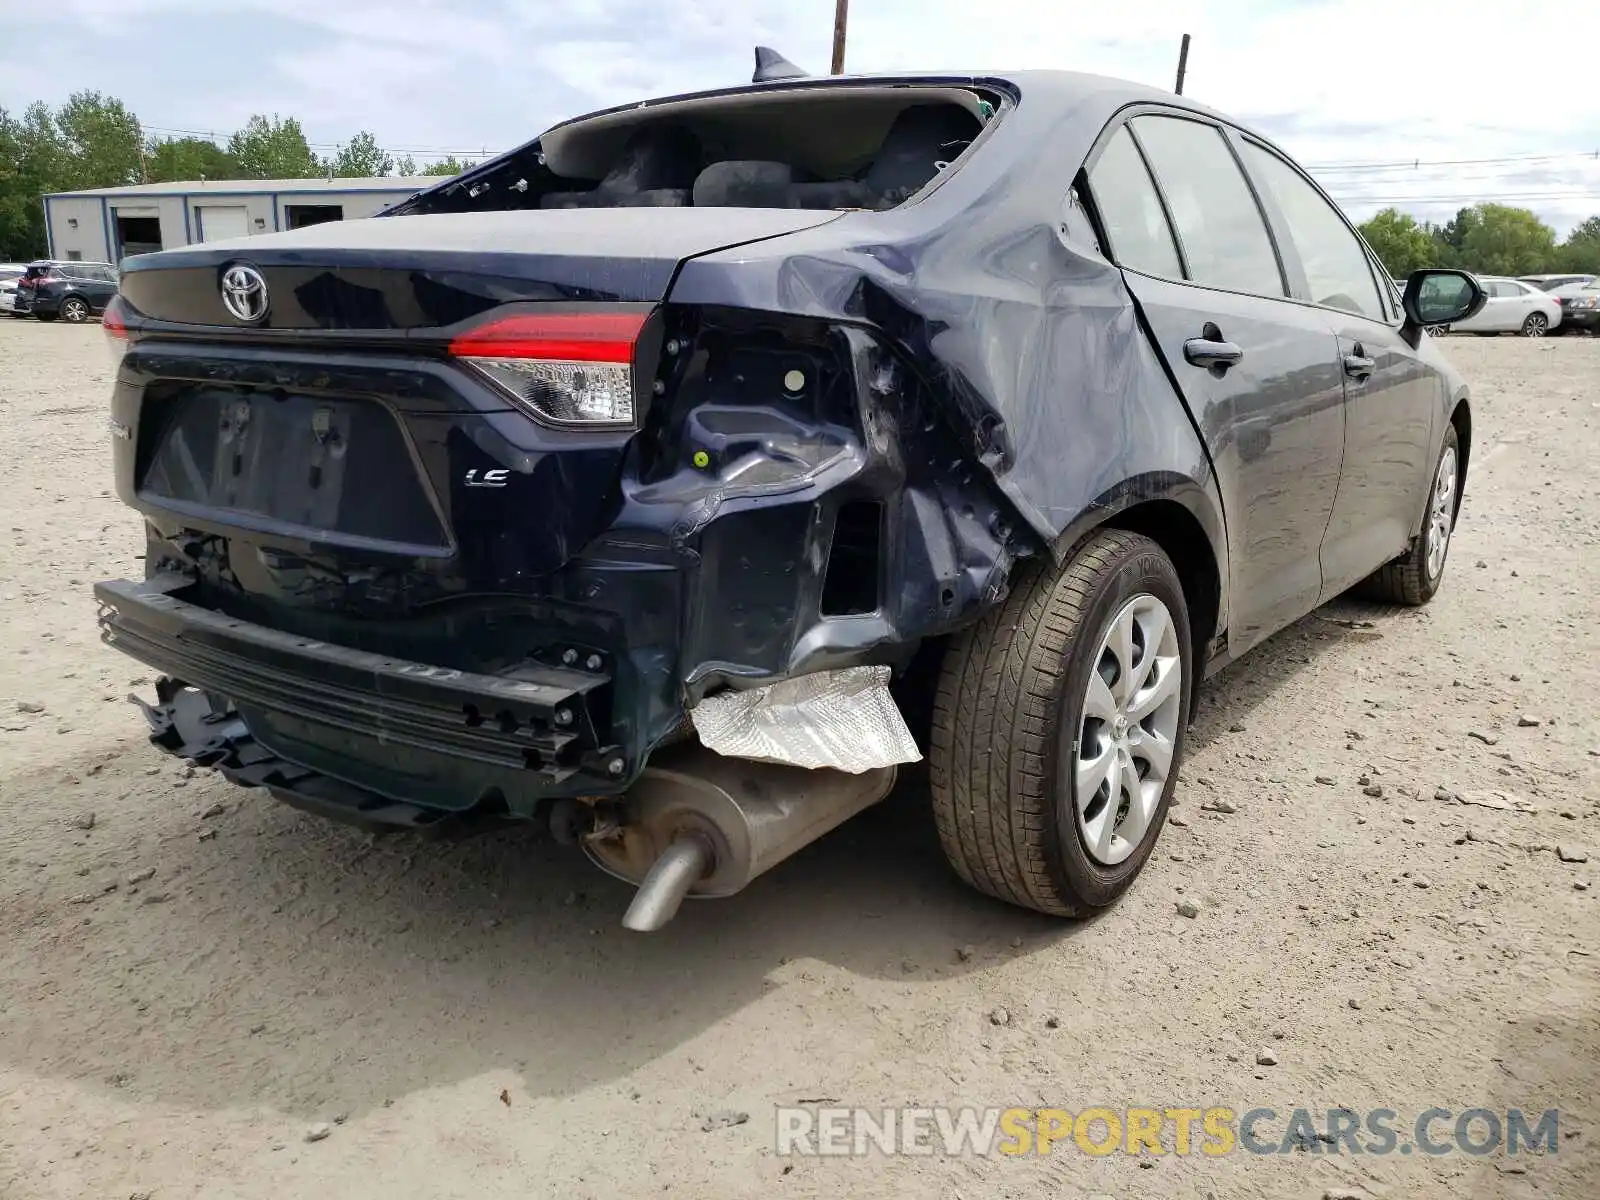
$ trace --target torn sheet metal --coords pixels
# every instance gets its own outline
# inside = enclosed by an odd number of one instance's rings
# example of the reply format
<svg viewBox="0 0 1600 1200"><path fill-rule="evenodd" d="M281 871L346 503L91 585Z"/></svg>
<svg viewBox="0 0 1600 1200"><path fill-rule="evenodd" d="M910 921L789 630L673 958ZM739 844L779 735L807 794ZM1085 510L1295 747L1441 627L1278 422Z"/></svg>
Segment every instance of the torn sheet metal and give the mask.
<svg viewBox="0 0 1600 1200"><path fill-rule="evenodd" d="M707 697L689 713L703 745L721 755L813 768L832 768L855 774L890 765L920 761L920 752L889 690L890 667L881 665L811 673L747 691L726 691Z"/></svg>

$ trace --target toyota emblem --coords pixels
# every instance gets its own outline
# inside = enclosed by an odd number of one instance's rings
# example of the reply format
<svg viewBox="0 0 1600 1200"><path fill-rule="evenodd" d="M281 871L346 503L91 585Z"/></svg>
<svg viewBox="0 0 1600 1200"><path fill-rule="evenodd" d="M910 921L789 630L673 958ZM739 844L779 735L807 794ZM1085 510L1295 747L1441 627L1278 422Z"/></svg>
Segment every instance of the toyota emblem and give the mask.
<svg viewBox="0 0 1600 1200"><path fill-rule="evenodd" d="M267 285L261 273L253 267L243 264L234 264L226 269L222 277L220 288L223 304L231 315L243 322L258 322L266 317L269 306L269 298Z"/></svg>

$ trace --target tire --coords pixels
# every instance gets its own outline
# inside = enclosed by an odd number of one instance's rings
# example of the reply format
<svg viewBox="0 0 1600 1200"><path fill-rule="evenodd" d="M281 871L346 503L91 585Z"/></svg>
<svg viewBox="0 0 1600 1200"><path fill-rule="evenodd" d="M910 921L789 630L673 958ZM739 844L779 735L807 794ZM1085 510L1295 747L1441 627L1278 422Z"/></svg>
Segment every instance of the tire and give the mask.
<svg viewBox="0 0 1600 1200"><path fill-rule="evenodd" d="M1431 480L1421 527L1407 552L1384 566L1355 587L1356 595L1381 602L1415 607L1425 604L1436 594L1441 582L1460 504L1463 487L1457 431L1452 423L1448 428ZM1442 535L1443 543L1435 563L1432 552ZM1448 477L1448 491L1441 498L1441 489ZM1442 529L1439 521L1441 511L1444 518ZM1447 460L1451 469L1446 471Z"/></svg>
<svg viewBox="0 0 1600 1200"><path fill-rule="evenodd" d="M54 313L37 312L33 314L40 322L52 322L56 320L58 314Z"/></svg>
<svg viewBox="0 0 1600 1200"><path fill-rule="evenodd" d="M69 323L77 324L86 322L92 313L87 301L77 296L68 296L61 303L59 313L62 319Z"/></svg>
<svg viewBox="0 0 1600 1200"><path fill-rule="evenodd" d="M1520 330L1521 336L1531 338L1541 338L1549 331L1549 319L1543 312L1533 312L1526 317Z"/></svg>
<svg viewBox="0 0 1600 1200"><path fill-rule="evenodd" d="M1110 905L1137 877L1160 834L1182 759L1194 666L1187 610L1180 581L1169 559L1153 541L1131 532L1104 529L1090 536L1062 568L1046 562L1021 571L1007 600L952 643L944 659L936 698L929 759L934 814L944 852L958 875L977 890L1014 904L1055 915L1073 916ZM1122 737L1119 724L1093 714L1121 698L1120 671L1108 679L1104 657L1115 620L1126 615L1138 634L1128 642L1136 675L1153 668L1137 697L1164 697ZM1079 780L1093 776L1098 761L1111 764L1083 806L1078 805ZM1163 743L1170 753L1160 785L1147 776L1160 770L1150 752ZM1124 750L1136 772L1131 793L1122 793ZM1090 761L1080 757L1092 737L1102 751ZM1129 835L1141 814L1145 823L1136 838ZM1151 605L1160 606L1168 623L1162 627ZM1134 792L1144 804L1136 814ZM1107 795L1120 798L1115 811Z"/></svg>

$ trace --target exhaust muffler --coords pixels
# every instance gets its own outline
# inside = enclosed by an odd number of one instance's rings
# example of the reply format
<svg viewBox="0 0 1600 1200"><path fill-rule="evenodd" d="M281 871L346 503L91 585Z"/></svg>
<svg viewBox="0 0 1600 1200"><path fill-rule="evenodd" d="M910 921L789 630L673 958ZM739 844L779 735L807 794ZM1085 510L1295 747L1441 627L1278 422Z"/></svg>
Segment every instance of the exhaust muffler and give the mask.
<svg viewBox="0 0 1600 1200"><path fill-rule="evenodd" d="M640 887L622 922L627 928L642 932L658 930L672 918L685 897L723 897L738 892L761 874L885 796L893 786L897 769L891 765L856 774L825 768L813 769L727 757L695 745L658 755L627 795L628 822L584 843L587 854L604 870Z"/></svg>

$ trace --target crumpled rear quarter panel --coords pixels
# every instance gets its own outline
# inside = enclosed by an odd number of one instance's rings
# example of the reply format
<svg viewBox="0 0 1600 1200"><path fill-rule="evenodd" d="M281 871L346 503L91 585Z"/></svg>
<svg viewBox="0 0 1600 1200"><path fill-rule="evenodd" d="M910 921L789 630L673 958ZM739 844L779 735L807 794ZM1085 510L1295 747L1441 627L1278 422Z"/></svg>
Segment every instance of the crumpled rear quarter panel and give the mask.
<svg viewBox="0 0 1600 1200"><path fill-rule="evenodd" d="M669 297L674 304L729 306L863 324L880 329L919 368L971 459L984 467L1040 541L1059 551L1108 513L1149 496L1176 497L1196 514L1222 560L1222 519L1206 454L1187 410L1141 327L1138 312L1117 268L1100 255L1087 219L1070 199L1075 177L1096 136L1119 106L1149 97L1116 81L1084 91L1055 93L1046 80L1022 75L1017 104L975 145L971 159L915 203L887 213L860 213L774 242L696 258L685 265Z"/></svg>

